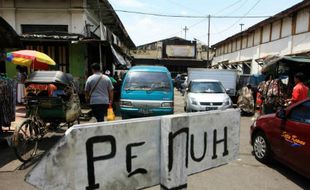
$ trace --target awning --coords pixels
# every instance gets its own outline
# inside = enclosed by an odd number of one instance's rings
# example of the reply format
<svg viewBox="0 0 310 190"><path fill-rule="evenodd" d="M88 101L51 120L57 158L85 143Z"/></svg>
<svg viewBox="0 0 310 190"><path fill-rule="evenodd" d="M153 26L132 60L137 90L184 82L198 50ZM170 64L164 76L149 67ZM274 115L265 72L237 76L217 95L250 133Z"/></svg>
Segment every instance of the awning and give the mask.
<svg viewBox="0 0 310 190"><path fill-rule="evenodd" d="M19 36L17 34L13 28L1 17L0 18L0 48L16 48L21 47L21 44Z"/></svg>
<svg viewBox="0 0 310 190"><path fill-rule="evenodd" d="M270 61L265 62L265 64L262 69L262 72L267 72L267 70L272 70L276 68L278 62L283 61L283 62L300 63L304 63L310 64L310 59L309 57L297 56L292 56L294 57L288 56L284 56L280 57L277 57L273 59ZM291 65L294 66L294 64Z"/></svg>
<svg viewBox="0 0 310 190"><path fill-rule="evenodd" d="M21 40L24 41L73 41L71 42L77 41L77 42L83 39L84 37L83 35L70 33L64 32L59 32L49 31L45 31L47 32L42 32L27 34L22 34L21 36Z"/></svg>
<svg viewBox="0 0 310 190"><path fill-rule="evenodd" d="M117 52L113 46L114 45L110 45L112 52L114 56L115 65L118 66L129 67L127 68L131 67L130 61L123 56L118 52Z"/></svg>

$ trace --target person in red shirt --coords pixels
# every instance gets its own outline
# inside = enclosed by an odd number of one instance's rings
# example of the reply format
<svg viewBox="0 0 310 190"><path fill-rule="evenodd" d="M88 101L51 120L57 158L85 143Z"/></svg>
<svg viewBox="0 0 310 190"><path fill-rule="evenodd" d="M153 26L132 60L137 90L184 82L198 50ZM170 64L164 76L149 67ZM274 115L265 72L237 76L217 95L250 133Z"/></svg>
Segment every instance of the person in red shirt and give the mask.
<svg viewBox="0 0 310 190"><path fill-rule="evenodd" d="M303 82L304 78L304 74L300 72L296 74L295 73L294 79L295 85L293 89L292 96L292 98L287 101L289 101L293 104L294 103L301 101L307 98L308 97L309 89Z"/></svg>

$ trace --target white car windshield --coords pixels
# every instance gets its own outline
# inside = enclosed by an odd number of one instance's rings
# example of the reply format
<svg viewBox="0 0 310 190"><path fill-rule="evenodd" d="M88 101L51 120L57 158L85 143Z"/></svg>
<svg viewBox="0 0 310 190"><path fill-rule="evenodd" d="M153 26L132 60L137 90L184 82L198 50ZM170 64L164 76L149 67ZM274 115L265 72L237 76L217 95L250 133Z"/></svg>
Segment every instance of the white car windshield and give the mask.
<svg viewBox="0 0 310 190"><path fill-rule="evenodd" d="M191 82L189 88L190 92L197 93L225 93L225 89L224 88L221 84L222 83L216 82Z"/></svg>
<svg viewBox="0 0 310 190"><path fill-rule="evenodd" d="M166 73L160 72L149 72L136 71L132 72L129 72L127 77L126 77L124 90L138 90L157 91L169 91L170 89L170 82L168 77Z"/></svg>

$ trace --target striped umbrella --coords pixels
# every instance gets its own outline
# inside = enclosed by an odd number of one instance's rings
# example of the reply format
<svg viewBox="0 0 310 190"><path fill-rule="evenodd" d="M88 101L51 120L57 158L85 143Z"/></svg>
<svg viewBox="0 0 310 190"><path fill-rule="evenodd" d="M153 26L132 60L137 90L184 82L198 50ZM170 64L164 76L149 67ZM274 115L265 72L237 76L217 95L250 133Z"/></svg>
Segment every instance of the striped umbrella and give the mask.
<svg viewBox="0 0 310 190"><path fill-rule="evenodd" d="M44 53L33 50L18 50L20 51L16 51L7 53L7 61L8 61L14 64L23 66L30 67L33 69L40 70L48 70L50 64L51 65L56 65L55 61L45 54Z"/></svg>

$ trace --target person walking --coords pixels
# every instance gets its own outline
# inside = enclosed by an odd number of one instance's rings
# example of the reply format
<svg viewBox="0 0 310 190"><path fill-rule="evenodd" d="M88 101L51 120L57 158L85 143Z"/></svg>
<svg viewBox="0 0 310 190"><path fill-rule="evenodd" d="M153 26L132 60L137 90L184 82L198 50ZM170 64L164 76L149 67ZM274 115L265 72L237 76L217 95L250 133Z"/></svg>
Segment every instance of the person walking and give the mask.
<svg viewBox="0 0 310 190"><path fill-rule="evenodd" d="M109 105L112 104L113 100L113 90L114 88L111 81L108 76L104 75L100 72L100 66L97 62L91 65L91 66L93 74L87 79L85 87L86 96L86 100L89 101L93 114L98 122L100 122L104 121L104 116L106 112Z"/></svg>
<svg viewBox="0 0 310 190"><path fill-rule="evenodd" d="M292 104L296 103L305 99L308 97L309 89L303 82L304 82L304 74L300 72L299 72L295 74L294 79L295 86L294 86L292 94L292 98L287 100L289 102Z"/></svg>

